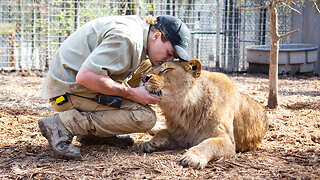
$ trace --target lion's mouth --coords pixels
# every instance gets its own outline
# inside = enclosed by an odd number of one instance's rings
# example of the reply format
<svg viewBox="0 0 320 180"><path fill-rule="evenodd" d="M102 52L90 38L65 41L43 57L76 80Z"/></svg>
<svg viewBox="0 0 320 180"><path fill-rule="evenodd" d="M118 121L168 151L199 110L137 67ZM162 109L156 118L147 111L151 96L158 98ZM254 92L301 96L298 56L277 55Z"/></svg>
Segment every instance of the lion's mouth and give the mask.
<svg viewBox="0 0 320 180"><path fill-rule="evenodd" d="M149 91L149 93L150 93L157 96L162 96L162 91L160 90L158 91Z"/></svg>
<svg viewBox="0 0 320 180"><path fill-rule="evenodd" d="M147 88L146 89L150 92L149 93L154 95L157 96L162 96L163 94L161 90L155 89L151 89L151 91L149 87L148 89L148 85L145 83L143 83L143 86Z"/></svg>

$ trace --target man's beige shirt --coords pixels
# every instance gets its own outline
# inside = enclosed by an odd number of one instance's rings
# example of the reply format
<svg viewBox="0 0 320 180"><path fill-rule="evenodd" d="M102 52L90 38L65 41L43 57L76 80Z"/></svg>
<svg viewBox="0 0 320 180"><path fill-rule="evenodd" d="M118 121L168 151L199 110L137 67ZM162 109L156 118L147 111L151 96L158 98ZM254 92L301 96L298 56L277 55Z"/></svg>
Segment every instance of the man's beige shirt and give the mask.
<svg viewBox="0 0 320 180"><path fill-rule="evenodd" d="M56 52L50 64L48 73L41 92L40 97L47 99L51 98L67 93L81 93L90 94L94 92L76 83L76 76L81 66L85 66L88 69L98 74L110 76L113 80L126 82L131 76L134 71L139 67L140 63L146 59L146 53L147 37L150 25L146 23L137 16L111 16L96 19L87 23L81 27L72 34L64 41Z"/></svg>

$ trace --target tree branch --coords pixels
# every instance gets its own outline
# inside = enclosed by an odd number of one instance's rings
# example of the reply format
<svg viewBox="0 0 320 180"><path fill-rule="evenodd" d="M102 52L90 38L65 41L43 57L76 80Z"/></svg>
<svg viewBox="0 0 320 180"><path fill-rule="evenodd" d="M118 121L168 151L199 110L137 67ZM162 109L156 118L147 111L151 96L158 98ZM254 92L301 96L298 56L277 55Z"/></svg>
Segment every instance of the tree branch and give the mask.
<svg viewBox="0 0 320 180"><path fill-rule="evenodd" d="M276 4L287 3L293 2L297 0L279 0L281 1L276 1Z"/></svg>
<svg viewBox="0 0 320 180"><path fill-rule="evenodd" d="M301 12L294 8L293 8L289 5L285 3L283 3L281 4L296 12L300 14L301 14Z"/></svg>
<svg viewBox="0 0 320 180"><path fill-rule="evenodd" d="M317 11L320 13L320 11L318 6L316 2L317 1L313 1L313 3Z"/></svg>
<svg viewBox="0 0 320 180"><path fill-rule="evenodd" d="M300 29L296 29L296 30L289 32L285 34L279 36L279 39L283 38L292 34L300 31Z"/></svg>
<svg viewBox="0 0 320 180"><path fill-rule="evenodd" d="M260 7L252 9L245 9L237 7L236 9L246 11L253 11L263 9L268 9L268 6L260 6ZM277 3L276 4L290 3L295 1L297 0L280 0L275 2ZM298 14L302 14L297 10L296 10L293 8L292 8L288 5L286 6L288 6L292 9L296 11L300 13Z"/></svg>
<svg viewBox="0 0 320 180"><path fill-rule="evenodd" d="M246 9L238 8L238 7L235 9L246 11L253 11L262 9L266 9L269 7L267 6L262 6L257 8L251 9Z"/></svg>

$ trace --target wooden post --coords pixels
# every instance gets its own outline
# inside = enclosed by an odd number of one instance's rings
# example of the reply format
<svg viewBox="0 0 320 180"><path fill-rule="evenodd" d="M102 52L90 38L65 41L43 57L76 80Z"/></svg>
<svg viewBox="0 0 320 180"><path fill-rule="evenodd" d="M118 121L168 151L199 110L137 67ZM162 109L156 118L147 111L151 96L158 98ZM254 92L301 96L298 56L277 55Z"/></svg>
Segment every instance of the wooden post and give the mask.
<svg viewBox="0 0 320 180"><path fill-rule="evenodd" d="M15 67L15 59L14 54L15 40L15 34L14 32L10 34L11 38L11 43L9 44L11 44L9 56L10 56L10 61L9 59L10 63L10 67Z"/></svg>
<svg viewBox="0 0 320 180"><path fill-rule="evenodd" d="M279 42L280 38L278 34L278 30L277 23L278 25L277 12L277 7L275 0L271 0L269 5L268 8L270 15L270 36L271 40L270 49L270 53L269 74L269 92L268 103L268 107L272 108L276 108L278 105L278 64L279 46Z"/></svg>

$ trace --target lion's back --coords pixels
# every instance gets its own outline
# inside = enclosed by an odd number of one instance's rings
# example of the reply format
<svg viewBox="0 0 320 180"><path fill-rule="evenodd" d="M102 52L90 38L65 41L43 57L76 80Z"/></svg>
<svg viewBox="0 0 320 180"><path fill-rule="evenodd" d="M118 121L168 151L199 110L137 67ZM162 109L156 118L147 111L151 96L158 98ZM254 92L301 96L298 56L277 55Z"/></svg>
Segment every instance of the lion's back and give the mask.
<svg viewBox="0 0 320 180"><path fill-rule="evenodd" d="M207 88L215 89L215 91L219 91L219 97L215 99L222 98L215 103L222 103L214 105L218 107L223 107L234 108L234 116L233 123L231 122L229 123L233 124L233 133L237 152L242 152L256 149L261 142L265 135L267 131L268 127L268 118L265 110L263 106L258 102L252 98L245 94L241 93L235 88L233 83L231 79L226 75L222 73L214 72L203 71L202 74L206 81L203 81L203 86L207 86ZM204 93L208 92L209 91L204 91ZM203 96L207 96L206 94Z"/></svg>

